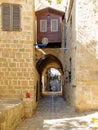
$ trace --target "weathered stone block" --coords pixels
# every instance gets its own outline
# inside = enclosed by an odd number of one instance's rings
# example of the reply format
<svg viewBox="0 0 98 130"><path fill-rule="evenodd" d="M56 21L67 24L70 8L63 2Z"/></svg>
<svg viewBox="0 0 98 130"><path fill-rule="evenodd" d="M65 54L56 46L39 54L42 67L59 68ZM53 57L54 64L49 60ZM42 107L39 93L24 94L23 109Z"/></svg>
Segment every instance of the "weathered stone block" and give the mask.
<svg viewBox="0 0 98 130"><path fill-rule="evenodd" d="M34 105L33 101L34 103L33 99L29 98L24 98L23 100L24 104L23 102L24 108L25 117L28 118L32 117L32 116L34 112L33 109L34 111L34 106L32 105Z"/></svg>

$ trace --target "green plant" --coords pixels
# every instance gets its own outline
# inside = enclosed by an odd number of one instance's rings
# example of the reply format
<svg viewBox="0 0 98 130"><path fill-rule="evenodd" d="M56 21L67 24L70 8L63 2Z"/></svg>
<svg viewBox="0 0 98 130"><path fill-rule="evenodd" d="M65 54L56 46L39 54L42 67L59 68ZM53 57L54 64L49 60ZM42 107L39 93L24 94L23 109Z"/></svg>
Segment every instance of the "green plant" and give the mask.
<svg viewBox="0 0 98 130"><path fill-rule="evenodd" d="M61 4L61 0L57 0L57 4Z"/></svg>
<svg viewBox="0 0 98 130"><path fill-rule="evenodd" d="M61 1L63 0L56 0L57 4L61 4ZM52 0L46 0L49 1L47 2L51 4L52 2Z"/></svg>
<svg viewBox="0 0 98 130"><path fill-rule="evenodd" d="M94 13L97 13L98 11L98 6L96 5L95 4L93 9Z"/></svg>
<svg viewBox="0 0 98 130"><path fill-rule="evenodd" d="M53 0L47 0L49 4L50 3L51 5L52 1Z"/></svg>
<svg viewBox="0 0 98 130"><path fill-rule="evenodd" d="M96 12L97 14L98 10L97 0L90 0L93 2L94 6L93 10L95 14Z"/></svg>

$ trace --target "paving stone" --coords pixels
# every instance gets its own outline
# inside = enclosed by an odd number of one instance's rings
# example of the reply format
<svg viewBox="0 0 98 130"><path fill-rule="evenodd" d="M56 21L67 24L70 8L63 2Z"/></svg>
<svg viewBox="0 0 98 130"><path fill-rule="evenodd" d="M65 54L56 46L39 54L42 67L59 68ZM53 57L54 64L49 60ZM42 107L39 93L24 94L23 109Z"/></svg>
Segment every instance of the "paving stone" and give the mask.
<svg viewBox="0 0 98 130"><path fill-rule="evenodd" d="M98 127L94 126L95 127L92 127L91 118L94 116L93 113L95 114L96 113L95 111L91 112L79 113L75 112L63 99L62 96L53 94L54 95L43 95L43 96L41 100L38 105L38 107L36 112L33 116L32 118L24 120L16 129L17 130L98 130Z"/></svg>

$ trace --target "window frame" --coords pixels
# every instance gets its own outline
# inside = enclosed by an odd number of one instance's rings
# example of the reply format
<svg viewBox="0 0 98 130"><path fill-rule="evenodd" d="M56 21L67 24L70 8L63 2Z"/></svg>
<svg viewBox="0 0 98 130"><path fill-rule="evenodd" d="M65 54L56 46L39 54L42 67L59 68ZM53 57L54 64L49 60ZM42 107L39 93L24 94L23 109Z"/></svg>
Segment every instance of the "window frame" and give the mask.
<svg viewBox="0 0 98 130"><path fill-rule="evenodd" d="M41 19L40 22L40 32L47 32L47 20L45 19ZM44 29L43 30L43 26L44 24ZM46 23L43 24L44 21Z"/></svg>
<svg viewBox="0 0 98 130"><path fill-rule="evenodd" d="M51 32L58 32L58 19L51 19ZM54 29L53 24L54 20L56 23L56 29Z"/></svg>

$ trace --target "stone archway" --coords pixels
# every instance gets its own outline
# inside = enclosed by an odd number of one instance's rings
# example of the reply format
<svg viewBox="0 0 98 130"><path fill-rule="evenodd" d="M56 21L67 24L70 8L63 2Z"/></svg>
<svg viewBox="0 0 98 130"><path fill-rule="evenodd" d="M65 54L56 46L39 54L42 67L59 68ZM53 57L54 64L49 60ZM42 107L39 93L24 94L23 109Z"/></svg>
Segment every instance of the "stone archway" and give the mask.
<svg viewBox="0 0 98 130"><path fill-rule="evenodd" d="M46 81L47 83L47 78L46 80L47 76L46 75L49 68L54 68L58 70L61 74L63 77L63 67L60 61L56 56L50 54L46 54L48 55L45 55L39 59L36 65L36 67L40 75L40 80L41 88L41 92L44 92L45 88L47 84Z"/></svg>
<svg viewBox="0 0 98 130"><path fill-rule="evenodd" d="M37 63L36 62L36 67L39 73L42 73L46 66L47 67L49 65L53 66L57 66L59 70L60 69L62 72L63 74L63 67L60 61L56 56L50 54L46 54L48 55L45 55L39 59Z"/></svg>

